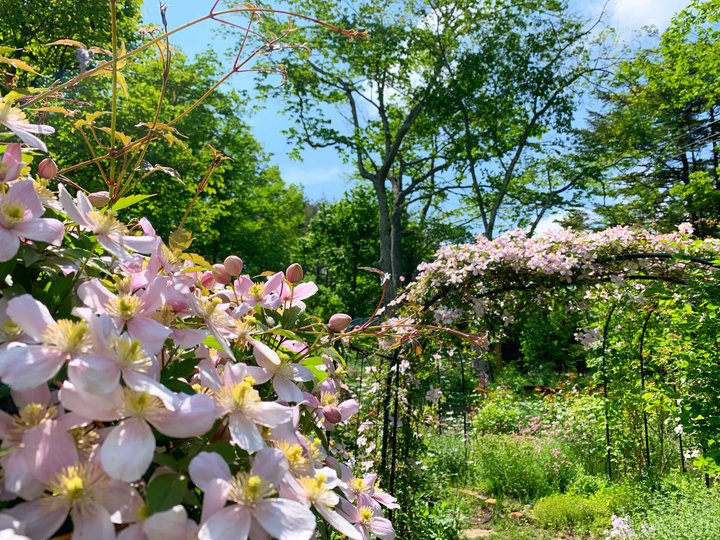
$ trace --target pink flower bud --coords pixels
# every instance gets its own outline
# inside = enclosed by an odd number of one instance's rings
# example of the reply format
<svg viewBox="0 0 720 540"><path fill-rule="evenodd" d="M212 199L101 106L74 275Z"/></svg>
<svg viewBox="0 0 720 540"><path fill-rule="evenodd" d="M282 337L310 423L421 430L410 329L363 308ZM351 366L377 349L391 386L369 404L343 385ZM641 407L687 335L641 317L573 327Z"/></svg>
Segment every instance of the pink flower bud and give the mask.
<svg viewBox="0 0 720 540"><path fill-rule="evenodd" d="M352 319L349 315L340 313L331 316L328 322L329 329L335 332L340 332L346 329L350 323Z"/></svg>
<svg viewBox="0 0 720 540"><path fill-rule="evenodd" d="M202 286L208 289L213 288L216 284L212 271L205 271L200 278L200 282Z"/></svg>
<svg viewBox="0 0 720 540"><path fill-rule="evenodd" d="M212 275L216 282L222 285L226 285L231 282L231 277L224 265L220 264L213 264Z"/></svg>
<svg viewBox="0 0 720 540"><path fill-rule="evenodd" d="M231 255L226 257L223 263L226 271L233 276L238 276L242 272L243 266L243 262L239 256Z"/></svg>
<svg viewBox="0 0 720 540"><path fill-rule="evenodd" d="M286 270L285 274L288 281L293 284L298 283L304 278L304 272L301 266L297 263L292 263Z"/></svg>
<svg viewBox="0 0 720 540"><path fill-rule="evenodd" d="M340 410L336 406L326 405L322 410L325 421L332 424L339 424L342 420L342 416Z"/></svg>
<svg viewBox="0 0 720 540"><path fill-rule="evenodd" d="M109 203L110 199L109 192L105 191L101 191L88 194L88 198L93 206L96 208L101 208L105 206Z"/></svg>
<svg viewBox="0 0 720 540"><path fill-rule="evenodd" d="M39 163L38 168L38 173L41 178L46 179L51 179L58 175L58 168L54 161L50 158L45 158Z"/></svg>

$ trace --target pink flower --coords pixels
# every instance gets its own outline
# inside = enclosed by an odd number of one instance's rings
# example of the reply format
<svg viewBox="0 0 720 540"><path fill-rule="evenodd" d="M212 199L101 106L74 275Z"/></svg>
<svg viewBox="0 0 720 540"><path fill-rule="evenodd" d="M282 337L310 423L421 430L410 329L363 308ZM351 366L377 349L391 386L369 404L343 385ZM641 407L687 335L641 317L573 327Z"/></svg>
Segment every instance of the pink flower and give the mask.
<svg viewBox="0 0 720 540"><path fill-rule="evenodd" d="M185 438L204 434L211 428L216 416L212 399L202 393L190 396L174 394L155 381L137 374L133 374L125 379L132 387L117 387L112 391L101 396L84 393L66 381L60 392L60 402L67 408L89 419L108 422L120 420L119 424L112 428L100 448L100 460L104 469L111 477L128 482L140 479L152 462L156 444L150 425L163 434L173 437Z"/></svg>
<svg viewBox="0 0 720 540"><path fill-rule="evenodd" d="M253 387L256 383L255 374L268 380L268 375L260 368L251 369L243 363L225 364L222 379L212 367L205 362L199 367L201 382L212 391L221 417L227 415L230 434L232 442L248 452L255 452L267 446L257 425L273 428L293 420L293 409L278 403L262 401L258 392Z"/></svg>
<svg viewBox="0 0 720 540"><path fill-rule="evenodd" d="M0 123L16 134L22 141L30 147L39 149L47 153L47 147L35 134L52 134L56 131L51 126L35 124L30 124L27 120L25 114L18 108L12 106L12 101L4 97L0 97Z"/></svg>
<svg viewBox="0 0 720 540"><path fill-rule="evenodd" d="M271 448L265 448L256 454L250 473L239 473L233 477L227 464L218 454L202 452L193 459L189 468L191 479L205 493L203 513L203 522L198 535L199 540L231 540L247 538L249 533L252 538L269 535L280 540L308 540L313 537L315 529L315 517L305 505L289 499L274 497L282 479L288 472L288 464L282 452ZM230 506L224 507L227 500L233 502ZM254 534L250 531L258 528L262 529Z"/></svg>
<svg viewBox="0 0 720 540"><path fill-rule="evenodd" d="M357 502L358 507L370 507L375 511L380 510L381 504L387 508L392 509L396 509L400 508L395 498L382 490L376 485L377 481L377 473L365 474L362 478L353 477L347 480L346 485L343 490L350 501Z"/></svg>
<svg viewBox="0 0 720 540"><path fill-rule="evenodd" d="M359 405L356 400L351 399L340 402L339 393L334 381L328 378L323 381L313 392L319 394L319 398L312 394L304 393L305 398L304 402L309 408L317 411L321 416L324 422L324 427L329 430L334 429L336 425L347 420L359 411Z"/></svg>
<svg viewBox="0 0 720 540"><path fill-rule="evenodd" d="M263 368L272 375L273 387L278 397L284 401L297 403L303 401L303 393L293 381L304 382L313 381L313 373L307 368L299 364L290 362L289 358L282 352L282 356L263 343L257 341L253 341L254 349L254 355L259 366Z"/></svg>
<svg viewBox="0 0 720 540"><path fill-rule="evenodd" d="M157 359L148 355L143 348L139 340L133 339L126 334L121 334L110 316L105 314L99 314L89 319L88 327L92 338L93 346L91 350L72 359L68 365L68 378L76 388L84 392L92 394L106 394L115 389L120 383L121 374L126 377L131 373L136 373L152 377L159 372L159 365Z"/></svg>
<svg viewBox="0 0 720 540"><path fill-rule="evenodd" d="M69 466L65 467L49 480L46 493L40 498L30 502L22 503L5 512L25 524L26 532L33 540L47 540L59 529L69 514L73 522L73 538L91 538L95 540L116 540L114 523L123 523L138 518L141 502L139 494L128 484L109 478L97 464L80 462Z"/></svg>
<svg viewBox="0 0 720 540"><path fill-rule="evenodd" d="M243 315L257 305L269 309L276 309L280 306L281 302L280 292L284 283L284 273L278 272L268 278L265 283L255 283L246 275L240 276L234 283L235 292L242 303L238 307L238 315Z"/></svg>
<svg viewBox="0 0 720 540"><path fill-rule="evenodd" d="M362 533L351 524L346 518L342 516L334 509L340 501L340 497L332 490L340 484L335 471L326 467L315 471L314 477L307 476L299 478L295 484L296 494L300 502L313 506L326 521L339 532L354 540L363 540Z"/></svg>
<svg viewBox="0 0 720 540"><path fill-rule="evenodd" d="M8 144L2 158L0 165L0 182L10 182L18 178L22 169L23 164L20 145L15 143L11 144Z"/></svg>
<svg viewBox="0 0 720 540"><path fill-rule="evenodd" d="M395 532L391 522L382 516L380 510L366 506L357 507L341 499L341 508L343 512L349 520L362 535L363 540L370 540L370 534L384 540L394 540L395 536Z"/></svg>
<svg viewBox="0 0 720 540"><path fill-rule="evenodd" d="M128 291L123 291L116 295L105 288L96 278L81 284L78 288L78 295L88 308L76 308L75 312L87 320L98 314L107 314L111 316L120 330L126 325L131 338L139 340L144 350L150 354L159 353L171 331L165 326L153 318L157 310L163 303L166 281L162 278L158 277L149 284L146 289L133 294Z"/></svg>
<svg viewBox="0 0 720 540"><path fill-rule="evenodd" d="M43 491L42 484L63 467L71 465L77 461L78 455L74 439L68 430L83 423L83 419L73 414L63 414L56 404L51 403L49 392L46 385L26 392L13 392L13 399L18 408L18 412L14 417L0 410L0 435L3 451L0 460L4 473L4 488L26 499L34 499Z"/></svg>
<svg viewBox="0 0 720 540"><path fill-rule="evenodd" d="M64 234L64 227L62 223L55 219L39 217L45 212L42 203L34 188L33 182L29 180L22 180L11 185L6 194L0 198L0 262L8 261L14 257L20 247L20 238L44 242L55 245L60 245Z"/></svg>
<svg viewBox="0 0 720 540"><path fill-rule="evenodd" d="M121 259L126 259L130 257L129 249L143 253L150 253L157 247L158 239L147 236L137 236L129 235L125 226L117 220L113 210L99 211L95 209L85 194L78 190L76 202L61 183L59 189L59 200L68 217L85 229L95 234L98 243L102 246L111 254Z"/></svg>
<svg viewBox="0 0 720 540"><path fill-rule="evenodd" d="M67 359L72 358L86 351L90 344L85 321L72 321L64 319L55 322L46 306L26 294L12 299L8 302L7 315L27 334L34 340L36 344L13 343L0 352L0 378L14 390L28 390L47 382L59 371Z"/></svg>

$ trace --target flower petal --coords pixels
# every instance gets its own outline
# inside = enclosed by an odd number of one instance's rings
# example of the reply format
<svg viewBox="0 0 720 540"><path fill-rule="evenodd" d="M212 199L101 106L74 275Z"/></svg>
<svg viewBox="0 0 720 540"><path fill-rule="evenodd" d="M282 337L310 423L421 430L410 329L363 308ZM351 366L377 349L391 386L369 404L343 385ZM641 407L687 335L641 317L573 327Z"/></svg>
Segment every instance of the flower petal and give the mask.
<svg viewBox="0 0 720 540"><path fill-rule="evenodd" d="M47 483L52 476L57 473L64 467L70 466L76 463L78 459L78 455L74 439L70 433L56 421L46 421L26 431L22 439L23 447L21 451L25 453L27 461L35 478L41 482Z"/></svg>
<svg viewBox="0 0 720 540"><path fill-rule="evenodd" d="M17 234L16 234L4 228L0 224L0 262L5 262L10 260L17 254L20 244Z"/></svg>
<svg viewBox="0 0 720 540"><path fill-rule="evenodd" d="M62 241L65 231L64 225L59 220L48 218L34 218L13 226L13 231L17 233L21 236L28 239L43 242L54 245L60 245Z"/></svg>
<svg viewBox="0 0 720 540"><path fill-rule="evenodd" d="M75 387L72 383L65 381L59 392L59 397L60 401L65 408L74 412L88 419L103 421L112 421L122 418L121 410L124 405L124 399L122 390L119 386L109 393L101 396L97 396L82 392Z"/></svg>
<svg viewBox="0 0 720 540"><path fill-rule="evenodd" d="M43 206L31 180L22 180L12 184L5 195L3 202L19 203L24 209L28 210L32 218L38 217L43 214L44 210Z"/></svg>
<svg viewBox="0 0 720 540"><path fill-rule="evenodd" d="M133 418L125 420L113 429L103 444L100 453L101 462L104 469L111 477L128 482L139 480L151 464L155 448L155 439L148 424L142 418Z"/></svg>
<svg viewBox="0 0 720 540"><path fill-rule="evenodd" d="M275 486L279 486L282 479L287 473L289 469L289 465L283 452L274 448L264 448L255 455L250 473L258 475L266 479Z"/></svg>
<svg viewBox="0 0 720 540"><path fill-rule="evenodd" d="M159 353L163 347L165 341L171 333L171 330L162 324L148 317L136 317L127 321L128 332L132 338L137 339L141 342L143 349L149 354L153 355Z"/></svg>
<svg viewBox="0 0 720 540"><path fill-rule="evenodd" d="M256 423L260 425L273 428L277 426L291 421L293 416L293 412L292 408L273 402L261 402L248 412L248 417Z"/></svg>
<svg viewBox="0 0 720 540"><path fill-rule="evenodd" d="M352 540L363 540L363 536L352 524L342 517L336 512L330 508L321 504L319 504L314 506L319 514L334 528L339 532L345 535Z"/></svg>
<svg viewBox="0 0 720 540"><path fill-rule="evenodd" d="M252 452L258 451L264 447L265 443L258 429L254 423L240 413L230 414L228 423L232 441L243 449Z"/></svg>
<svg viewBox="0 0 720 540"><path fill-rule="evenodd" d="M66 360L63 352L39 346L16 346L0 352L0 378L15 391L30 390L50 380L60 369Z"/></svg>
<svg viewBox="0 0 720 540"><path fill-rule="evenodd" d="M278 374L273 379L273 387L278 397L283 401L299 403L304 399L302 391L294 383L284 376Z"/></svg>
<svg viewBox="0 0 720 540"><path fill-rule="evenodd" d="M218 512L211 517L200 529L198 533L198 540L246 540L249 532L251 520L250 513L244 506L238 505L233 505Z"/></svg>
<svg viewBox="0 0 720 540"><path fill-rule="evenodd" d="M93 355L86 355L70 361L68 365L68 378L73 385L82 392L97 395L106 394L110 392L119 385L120 377L120 370L116 363L109 359L101 356Z"/></svg>
<svg viewBox="0 0 720 540"><path fill-rule="evenodd" d="M46 504L41 500L35 500L30 502L22 503L10 509L3 511L14 517L24 524L25 528L25 533L34 540L47 540L58 530L65 520L69 511L69 507L63 507L63 505L50 505Z"/></svg>
<svg viewBox="0 0 720 540"><path fill-rule="evenodd" d="M72 514L73 528L72 540L116 540L115 530L107 510L99 504L89 504L85 504L73 510Z"/></svg>
<svg viewBox="0 0 720 540"><path fill-rule="evenodd" d="M309 540L313 536L316 524L314 515L307 507L298 502L287 499L275 498L258 501L252 511L253 516L270 535L278 540Z"/></svg>
<svg viewBox="0 0 720 540"><path fill-rule="evenodd" d="M196 394L184 398L174 412L163 408L149 416L148 420L159 432L172 437L185 438L203 435L211 429L218 416L214 398L205 394Z"/></svg>
<svg viewBox="0 0 720 540"><path fill-rule="evenodd" d="M227 462L218 454L214 452L201 452L191 460L189 467L189 472L192 482L204 492L212 480L219 479L228 481L232 476Z"/></svg>
<svg viewBox="0 0 720 540"><path fill-rule="evenodd" d="M148 539L153 540L177 540L187 537L187 525L188 519L186 509L181 505L177 505L169 510L162 512L155 513L146 520L143 525L143 530Z"/></svg>
<svg viewBox="0 0 720 540"><path fill-rule="evenodd" d="M28 294L25 294L11 299L8 303L7 314L23 331L32 337L36 342L43 342L43 337L49 325L55 322L48 309L45 305L38 301Z"/></svg>

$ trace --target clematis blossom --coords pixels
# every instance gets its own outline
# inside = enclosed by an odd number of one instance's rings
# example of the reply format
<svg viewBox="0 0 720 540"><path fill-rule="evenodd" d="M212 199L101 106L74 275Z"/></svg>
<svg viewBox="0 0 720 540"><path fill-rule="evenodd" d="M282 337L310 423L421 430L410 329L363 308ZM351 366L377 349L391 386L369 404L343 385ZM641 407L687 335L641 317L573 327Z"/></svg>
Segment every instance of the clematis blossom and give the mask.
<svg viewBox="0 0 720 540"><path fill-rule="evenodd" d="M391 522L387 519L383 517L379 511L367 506L356 507L341 499L341 509L348 519L362 535L362 540L370 540L372 535L383 540L394 540L395 536L395 532Z"/></svg>
<svg viewBox="0 0 720 540"><path fill-rule="evenodd" d="M262 342L253 341L254 348L253 352L258 365L268 371L271 375L275 392L281 400L298 403L304 400L302 392L294 382L304 382L313 380L314 375L308 368L296 363L290 362L288 356L283 353L279 354Z"/></svg>
<svg viewBox="0 0 720 540"><path fill-rule="evenodd" d="M73 414L66 414L52 401L46 385L25 392L12 392L12 398L19 410L14 416L0 410L0 439L2 439L0 463L5 473L3 479L5 490L28 500L36 498L43 490L42 485L55 473L63 467L71 465L77 461L78 455L75 442L68 430L83 423L83 418Z"/></svg>
<svg viewBox="0 0 720 540"><path fill-rule="evenodd" d="M215 419L215 408L211 398L203 394L192 395L174 394L155 381L137 374L125 378L132 387L117 387L109 393L100 396L84 393L67 380L60 391L60 400L64 407L87 418L106 422L120 420L118 424L112 428L100 448L100 461L104 470L113 478L129 482L140 479L151 464L156 444L150 425L165 435L183 438L202 435L210 429Z"/></svg>
<svg viewBox="0 0 720 540"><path fill-rule="evenodd" d="M253 369L241 363L233 364L225 364L221 379L217 372L206 361L199 366L200 380L212 393L216 401L220 417L227 416L229 429L232 442L248 452L255 452L267 446L258 426L273 428L292 421L294 409L278 403L262 401L258 392L253 387L257 381L252 374L258 374L268 380L267 374L260 368Z"/></svg>
<svg viewBox="0 0 720 540"><path fill-rule="evenodd" d="M14 390L27 390L45 383L57 373L67 360L75 357L88 349L90 341L85 322L63 319L55 321L46 306L26 294L12 299L8 302L7 315L22 331L31 337L36 342L31 344L16 342L10 344L4 350L0 350L0 378Z"/></svg>
<svg viewBox="0 0 720 540"><path fill-rule="evenodd" d="M130 337L139 341L146 352L152 355L160 352L167 338L172 331L152 317L163 303L164 297L165 281L161 278L155 278L144 291L139 291L135 294L131 294L127 291L121 291L121 294L115 294L107 289L96 279L89 280L78 287L78 295L86 307L74 309L76 313L88 321L98 313L110 315L120 330L126 325Z"/></svg>
<svg viewBox="0 0 720 540"><path fill-rule="evenodd" d="M23 180L12 184L4 196L0 197L0 262L8 261L14 257L20 247L20 238L48 243L54 245L60 245L65 231L63 224L56 219L39 217L44 213L44 208L31 180Z"/></svg>
<svg viewBox="0 0 720 540"><path fill-rule="evenodd" d="M282 479L288 472L288 464L282 452L271 448L265 448L255 455L251 469L248 473L239 473L233 477L226 462L216 453L202 452L192 459L189 469L191 479L205 493L202 524L198 534L199 540L245 540L249 535L253 538L270 536L279 540L308 540L313 537L315 529L315 517L308 507L296 501L274 496ZM224 507L227 500L232 502L231 506Z"/></svg>
<svg viewBox="0 0 720 540"><path fill-rule="evenodd" d="M4 126L15 134L26 144L30 147L42 150L43 152L47 152L46 144L35 135L37 134L52 134L56 131L51 126L38 124L30 124L22 110L12 106L12 101L6 97L0 97L0 124Z"/></svg>
<svg viewBox="0 0 720 540"><path fill-rule="evenodd" d="M297 479L297 483L293 483L290 492L295 492L299 501L314 507L317 511L332 527L352 540L363 540L362 533L357 529L344 517L337 512L336 508L342 499L332 490L340 485L337 475L332 469L326 467L315 471L314 476L307 476Z"/></svg>
<svg viewBox="0 0 720 540"><path fill-rule="evenodd" d="M103 212L95 209L86 195L79 190L75 201L70 195L62 184L59 184L59 200L68 217L83 228L95 234L98 243L111 254L123 260L131 257L129 250L145 253L150 253L155 249L158 239L147 236L136 236L128 234L128 230L116 217L115 213L111 210Z"/></svg>
<svg viewBox="0 0 720 540"><path fill-rule="evenodd" d="M73 523L73 538L91 538L95 540L116 540L114 524L126 523L137 518L140 512L141 498L135 489L126 483L108 477L98 464L90 462L78 462L62 469L48 481L44 495L33 501L22 503L5 512L24 524L27 535L34 540L47 540L59 529L69 514Z"/></svg>
<svg viewBox="0 0 720 540"><path fill-rule="evenodd" d="M8 144L3 154L0 164L0 182L12 182L18 178L22 169L23 165L21 150L20 145L16 143Z"/></svg>
<svg viewBox="0 0 720 540"><path fill-rule="evenodd" d="M106 314L100 314L89 319L88 325L93 345L91 350L71 360L68 364L68 379L81 391L92 394L106 394L115 389L120 383L121 374L125 378L132 377L132 373L144 375L153 378L158 378L160 368L157 358L146 353L140 341L120 332L110 316Z"/></svg>

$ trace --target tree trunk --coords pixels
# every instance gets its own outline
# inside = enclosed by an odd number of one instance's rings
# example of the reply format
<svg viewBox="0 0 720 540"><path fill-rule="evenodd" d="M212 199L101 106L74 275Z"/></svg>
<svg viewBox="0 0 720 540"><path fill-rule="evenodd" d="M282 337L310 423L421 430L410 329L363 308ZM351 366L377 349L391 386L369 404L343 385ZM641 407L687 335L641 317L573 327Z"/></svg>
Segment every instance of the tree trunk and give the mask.
<svg viewBox="0 0 720 540"><path fill-rule="evenodd" d="M392 225L386 189L384 180L376 178L373 182L373 184L378 202L379 214L379 226L380 254L379 269L383 272L392 276L393 272ZM393 279L388 282L388 290L385 299L385 305L395 296L395 289Z"/></svg>

